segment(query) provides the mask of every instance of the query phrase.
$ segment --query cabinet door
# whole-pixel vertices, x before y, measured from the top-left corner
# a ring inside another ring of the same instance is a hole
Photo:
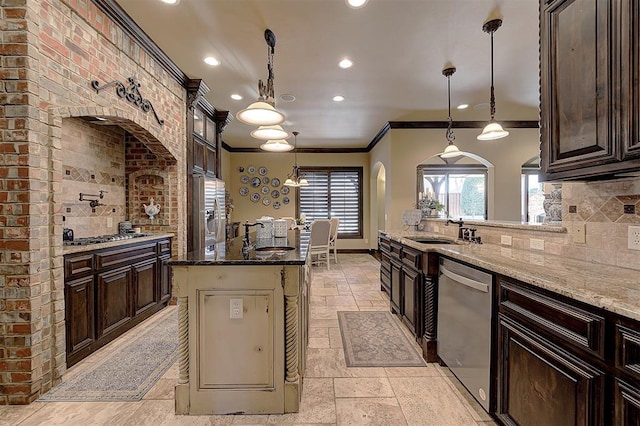
[[[390,298],[391,312],[401,315],[403,306],[402,297],[403,286],[402,283],[402,266],[399,262],[392,259],[391,262],[391,269],[390,282],[391,291]]]
[[[159,269],[159,280],[160,298],[160,302],[164,302],[168,301],[171,297],[172,293],[171,276],[171,269],[166,263],[171,257],[170,253],[169,255],[160,256],[159,259],[160,268]]]
[[[67,357],[88,346],[95,341],[94,324],[94,279],[92,274],[90,276],[71,281],[65,283],[65,300]]]
[[[419,311],[419,304],[417,301],[417,296],[420,292],[420,288],[422,284],[422,273],[419,272],[407,267],[403,267],[402,274],[403,275],[402,280],[404,292],[403,301],[403,321],[413,333],[415,335],[421,331],[422,327],[418,327]]]
[[[195,137],[193,138],[192,167],[192,173],[202,173],[205,171],[206,163],[206,156],[205,152],[206,150],[205,145],[202,141]]]
[[[615,6],[621,0],[566,0],[546,1],[542,0],[541,19],[541,138],[542,173],[545,178],[556,176],[569,178],[589,174],[588,167],[615,162],[620,154],[614,142],[619,135],[615,134],[611,103],[614,95],[612,91],[612,54],[610,47],[612,28],[616,28],[613,11]]]
[[[216,163],[217,155],[216,148],[206,143],[204,147],[205,152],[206,170],[206,174],[210,176],[215,177],[217,172],[216,167]]]
[[[629,125],[629,129],[622,129],[629,132],[623,135],[623,160],[640,157],[640,42],[640,7],[637,0],[623,0],[621,9],[622,21],[622,32],[620,52],[623,58],[622,63],[622,79],[621,86],[623,101],[621,111],[622,116],[621,123]]]
[[[615,383],[615,418],[613,424],[617,425],[632,426],[636,426],[640,424],[640,392],[638,386],[633,386],[616,378]]]
[[[380,281],[381,285],[381,290],[387,292],[387,294],[390,294],[390,275],[391,263],[389,255],[381,251]]]
[[[139,263],[132,265],[133,275],[133,297],[134,316],[154,307],[159,299],[158,276],[158,261],[155,259]]]
[[[131,298],[132,276],[132,268],[129,266],[110,271],[97,274],[97,339],[124,324],[132,318]]]
[[[604,403],[604,373],[571,355],[541,337],[528,332],[521,326],[500,314],[499,319],[498,341],[499,347],[499,367],[498,378],[499,384],[497,414],[507,424],[516,424],[521,426],[554,425],[598,425],[603,423]]]

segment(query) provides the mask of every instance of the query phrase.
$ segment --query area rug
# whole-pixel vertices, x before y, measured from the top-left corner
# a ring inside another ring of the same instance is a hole
[[[348,367],[386,367],[409,366],[425,366],[424,361],[414,348],[389,312],[369,311],[338,311],[338,319],[341,332],[346,363]]]
[[[169,368],[177,360],[178,350],[177,309],[166,309],[158,313],[161,317],[154,319],[155,323],[145,331],[128,342],[115,349],[102,360],[66,380],[41,397],[38,401],[138,401],[151,389],[156,382]]]

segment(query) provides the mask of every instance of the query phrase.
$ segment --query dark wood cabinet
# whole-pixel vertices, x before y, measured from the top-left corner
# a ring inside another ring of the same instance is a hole
[[[381,291],[385,291],[389,296],[391,291],[390,286],[391,263],[390,256],[390,241],[388,237],[384,235],[380,235],[379,238],[380,269],[380,277]]]
[[[402,283],[402,264],[398,260],[391,258],[390,283],[390,290],[391,288],[390,299],[391,311],[396,314],[402,314],[402,308],[403,304],[402,299],[402,290],[403,292]]]
[[[640,18],[640,8],[636,0],[540,0],[541,129],[541,177],[546,180],[600,179],[637,169],[640,165],[640,90],[639,86],[640,52],[638,45]]]
[[[136,243],[130,243],[107,248],[65,255],[65,315],[67,342],[67,367],[71,366],[167,305],[171,297],[170,269],[165,262],[171,258],[171,238],[163,238]]]
[[[498,415],[505,423],[523,426],[552,425],[598,425],[603,423],[605,373],[575,357],[538,335],[529,332],[522,326],[500,314],[499,321],[498,341],[500,352],[500,387],[502,391],[499,396]]]
[[[497,416],[504,424],[515,425],[604,425],[639,425],[640,414],[640,323],[613,313],[510,278],[498,276],[498,367]]]
[[[132,272],[131,267],[125,267],[97,274],[97,339],[101,338],[105,335],[113,331],[118,327],[130,321],[132,317],[132,299],[131,295],[132,277]]]
[[[82,278],[68,281],[65,286],[65,314],[68,327],[67,328],[66,343],[67,353],[72,353],[80,351],[87,347],[95,341],[95,337],[94,328],[95,324],[94,309],[94,275],[89,275]]]
[[[412,332],[414,335],[421,336],[423,331],[419,329],[420,320],[418,301],[418,295],[422,287],[422,273],[411,268],[404,266],[402,270],[402,282],[403,286],[402,303],[403,301],[402,317],[403,321]]]
[[[158,268],[159,260],[155,258],[145,262],[138,263],[132,266],[133,276],[133,303],[134,315],[138,315],[148,309],[152,308],[159,301],[160,285],[158,281]]]
[[[419,303],[422,303],[422,312],[423,316],[422,325],[422,340],[421,344],[423,353],[423,358],[428,362],[437,362],[437,315],[438,311],[437,296],[437,290],[439,263],[438,255],[433,252],[423,253],[422,269],[423,275],[423,291]]]

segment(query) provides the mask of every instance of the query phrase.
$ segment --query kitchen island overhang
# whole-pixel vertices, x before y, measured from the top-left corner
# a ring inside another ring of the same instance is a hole
[[[175,402],[176,414],[206,415],[213,414],[278,414],[298,411],[302,390],[308,335],[308,299],[311,269],[307,259],[309,233],[290,230],[286,239],[257,239],[254,249],[244,252],[241,238],[217,244],[213,249],[189,253],[170,262],[178,305],[179,325],[179,378],[175,390]],[[281,251],[277,247],[290,247]]]

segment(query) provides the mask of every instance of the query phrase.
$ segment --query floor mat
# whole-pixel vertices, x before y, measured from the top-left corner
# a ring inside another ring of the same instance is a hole
[[[156,382],[177,360],[178,352],[177,310],[166,310],[155,315],[163,316],[156,319],[153,325],[129,342],[116,349],[102,360],[64,381],[41,397],[38,401],[138,401],[151,389]]]
[[[412,345],[389,312],[363,311],[339,311],[337,314],[342,337],[346,363],[348,367],[380,367],[403,366],[424,366],[425,362]]]

